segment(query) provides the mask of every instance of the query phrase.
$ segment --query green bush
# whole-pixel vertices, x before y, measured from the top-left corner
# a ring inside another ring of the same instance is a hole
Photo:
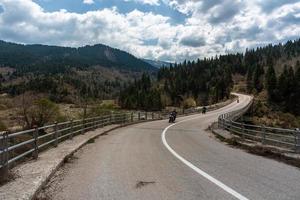
[[[0,121],[0,131],[6,131],[7,129],[6,125],[2,122],[4,121]]]

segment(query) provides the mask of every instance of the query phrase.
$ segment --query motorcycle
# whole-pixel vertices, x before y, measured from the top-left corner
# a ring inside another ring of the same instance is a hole
[[[202,112],[202,114],[206,114],[207,108],[205,107],[203,107]]]
[[[169,117],[169,123],[174,123],[175,121],[175,116],[172,114],[170,114]]]

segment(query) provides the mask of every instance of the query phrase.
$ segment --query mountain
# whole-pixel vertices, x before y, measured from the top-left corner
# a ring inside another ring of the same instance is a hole
[[[41,45],[26,45],[11,43],[3,41],[0,41],[0,66],[10,67],[23,72],[56,73],[65,71],[71,68],[77,68],[81,69],[96,66],[100,66],[109,68],[113,68],[138,72],[145,71],[154,71],[157,69],[148,63],[124,51],[100,44],[76,48]]]
[[[92,99],[108,99],[117,98],[120,91],[126,83],[140,77],[145,72],[151,75],[157,73],[158,69],[138,58],[124,51],[100,44],[76,48],[41,45],[25,45],[6,42],[0,40],[0,93],[7,93],[13,97],[27,92],[31,92],[35,95],[40,94],[48,95],[50,99],[56,102],[73,102],[77,99],[87,98]]]
[[[144,61],[153,66],[157,68],[160,68],[164,66],[170,66],[170,64],[173,64],[168,62],[156,60],[145,59],[141,59]]]

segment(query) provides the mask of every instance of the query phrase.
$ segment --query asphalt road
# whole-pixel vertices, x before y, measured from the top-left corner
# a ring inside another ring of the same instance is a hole
[[[240,95],[240,103],[235,102],[221,109],[207,113],[178,118],[176,124],[170,125],[166,120],[144,123],[119,129],[97,139],[95,143],[87,145],[75,155],[78,159],[73,160],[52,182],[47,191],[53,199],[80,200],[97,200],[101,199],[110,200],[150,200],[161,199],[165,200],[200,199],[249,199],[262,200],[289,199],[300,200],[300,169],[266,158],[246,153],[242,150],[230,147],[216,140],[209,132],[205,131],[210,124],[215,121],[220,114],[237,109],[246,105],[250,100],[250,96]]]

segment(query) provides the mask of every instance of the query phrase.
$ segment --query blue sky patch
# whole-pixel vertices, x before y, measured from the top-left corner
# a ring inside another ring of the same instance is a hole
[[[34,0],[37,4],[41,6],[45,11],[49,12],[58,11],[65,8],[68,12],[85,13],[91,11],[101,10],[105,8],[111,8],[116,7],[118,11],[123,14],[129,13],[134,10],[138,10],[142,12],[151,12],[155,14],[159,14],[165,16],[170,17],[172,24],[178,24],[184,22],[188,16],[169,6],[163,3],[158,6],[154,5],[144,4],[132,1],[114,0],[94,0],[94,4],[84,4],[82,0]]]
[[[4,12],[4,10],[2,6],[0,4],[0,14]]]

